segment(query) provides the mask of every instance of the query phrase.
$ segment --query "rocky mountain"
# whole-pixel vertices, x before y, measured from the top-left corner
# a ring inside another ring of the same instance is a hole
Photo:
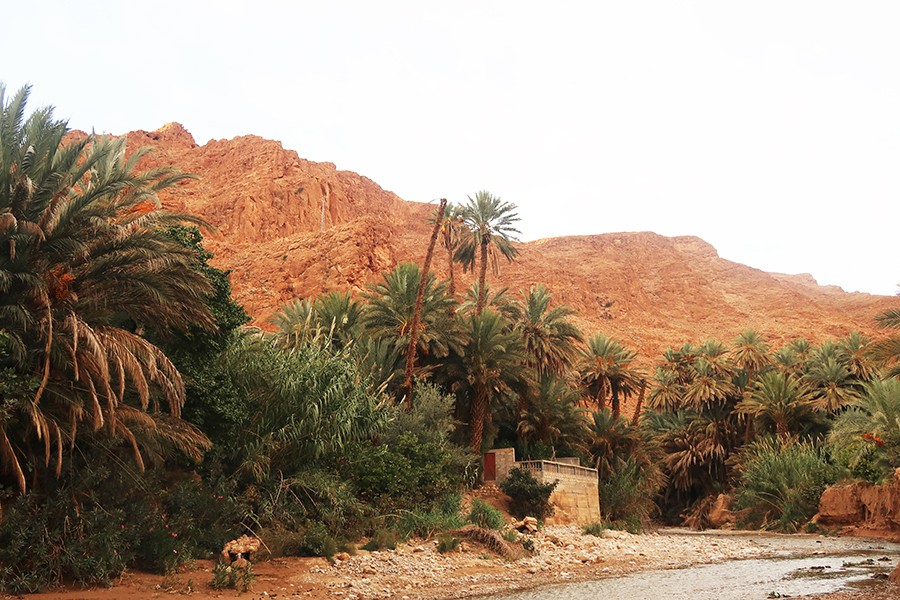
[[[169,206],[203,216],[216,230],[206,233],[208,248],[215,254],[214,265],[231,270],[235,296],[263,327],[267,318],[282,303],[334,289],[362,293],[368,284],[401,261],[423,261],[430,229],[427,221],[435,207],[403,200],[365,177],[336,169],[334,164],[306,161],[277,142],[250,135],[198,145],[184,127],[172,122],[153,132],[137,131],[127,134],[129,151],[145,145],[154,147],[145,164],[172,164],[199,177],[162,199]],[[811,276],[774,274],[722,259],[711,245],[696,237],[667,238],[647,231],[546,239],[519,244],[520,260],[503,266],[499,281],[491,281],[491,287],[506,286],[515,294],[541,282],[553,292],[555,301],[577,309],[579,323],[587,333],[605,332],[639,350],[645,362],[653,362],[665,347],[712,338],[730,341],[746,328],[754,328],[775,345],[800,336],[815,342],[856,331],[877,335],[872,318],[887,307],[900,307],[900,298],[845,292],[833,286],[818,286]],[[435,271],[445,277],[447,257],[439,247],[435,257]]]

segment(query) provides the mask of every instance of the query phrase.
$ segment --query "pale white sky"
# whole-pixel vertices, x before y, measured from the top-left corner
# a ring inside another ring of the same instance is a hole
[[[696,235],[715,245],[722,257],[770,271],[812,273],[820,283],[882,294],[895,294],[900,277],[897,246],[900,206],[900,1],[725,1],[508,2],[348,1],[291,2],[163,1],[32,1],[5,5],[0,43],[0,78],[10,88],[33,83],[32,107],[49,103],[76,128],[117,133],[181,121],[200,142],[251,133],[278,140],[304,157],[358,172],[408,200],[424,201],[443,196],[457,202],[483,188],[519,205],[523,238],[647,230],[667,235]]]

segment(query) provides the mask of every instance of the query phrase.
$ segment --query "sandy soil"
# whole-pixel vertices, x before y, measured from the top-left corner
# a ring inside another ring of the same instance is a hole
[[[537,554],[514,562],[506,561],[475,544],[464,542],[462,548],[447,554],[437,552],[435,540],[414,540],[387,551],[358,553],[330,564],[323,559],[284,558],[261,562],[255,566],[256,579],[250,592],[241,594],[233,590],[211,590],[210,585],[212,562],[198,560],[192,570],[166,577],[129,572],[111,589],[71,589],[27,596],[36,600],[110,600],[116,598],[146,600],[181,595],[197,598],[233,598],[267,600],[271,598],[293,598],[357,600],[394,597],[403,600],[459,598],[530,588],[539,585],[597,579],[648,570],[678,568],[735,559],[836,554],[882,547],[883,541],[803,535],[787,536],[749,532],[717,532],[697,534],[681,530],[661,530],[655,533],[637,535],[607,530],[602,537],[586,536],[575,526],[548,526],[533,536]],[[900,588],[884,583],[865,591],[819,597],[834,600],[900,597]]]

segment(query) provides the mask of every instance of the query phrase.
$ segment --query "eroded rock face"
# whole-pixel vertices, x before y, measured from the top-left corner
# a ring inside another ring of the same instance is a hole
[[[896,469],[893,480],[881,485],[862,483],[832,486],[825,490],[820,500],[819,511],[812,521],[827,527],[841,526],[846,527],[855,527],[875,532],[895,533],[900,537],[900,469]]]
[[[155,149],[145,160],[146,167],[170,163],[200,178],[181,185],[162,199],[167,206],[203,216],[216,230],[205,235],[216,266],[231,270],[235,293],[259,325],[283,302],[332,290],[361,290],[401,261],[423,261],[435,206],[405,201],[363,176],[337,169],[334,164],[308,161],[274,141],[250,135],[198,145],[185,127],[172,122],[153,132],[137,131],[127,134],[129,152],[146,145]],[[713,338],[730,341],[746,328],[754,328],[775,346],[799,336],[815,342],[857,331],[877,335],[872,317],[887,308],[900,308],[900,298],[845,293],[837,288],[817,285],[811,277],[771,274],[720,258],[712,246],[696,237],[667,237],[645,232],[555,238],[522,243],[518,261],[503,265],[499,280],[491,280],[492,287],[509,287],[514,296],[540,282],[548,286],[557,302],[578,310],[577,322],[588,335],[601,331],[618,338],[639,351],[644,366],[652,365],[666,347]],[[441,278],[448,274],[446,252],[438,247],[433,268]],[[457,272],[461,289],[473,280]]]

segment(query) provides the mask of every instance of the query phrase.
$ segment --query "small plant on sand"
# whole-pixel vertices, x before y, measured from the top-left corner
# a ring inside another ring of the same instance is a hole
[[[384,549],[388,549],[392,550],[396,548],[397,538],[396,532],[386,529],[380,529],[375,531],[374,535],[369,540],[362,548],[368,551],[376,551]]]
[[[441,553],[447,553],[453,551],[459,546],[460,540],[452,535],[444,533],[445,534],[439,534],[437,538],[438,542],[437,550]]]
[[[582,532],[585,535],[591,535],[597,537],[601,537],[603,532],[607,529],[606,523],[600,522],[596,522],[587,525],[583,527]]]
[[[210,586],[215,589],[221,589],[232,588],[241,592],[245,592],[249,591],[255,576],[252,569],[252,563],[244,559],[240,559],[229,565],[221,561],[216,563],[213,569],[213,576]]]
[[[506,525],[505,520],[502,513],[497,509],[484,502],[477,499],[473,499],[471,505],[470,511],[467,518],[469,522],[483,528],[487,529],[500,530]]]

